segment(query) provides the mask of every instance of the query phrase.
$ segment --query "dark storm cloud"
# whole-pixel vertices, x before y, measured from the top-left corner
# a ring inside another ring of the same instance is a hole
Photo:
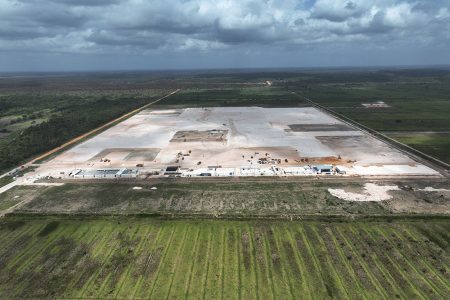
[[[143,22],[137,22],[135,23],[131,22],[126,24],[122,24],[118,26],[114,26],[114,29],[119,30],[127,29],[129,32],[134,31],[138,32],[145,31],[149,31],[165,33],[177,33],[186,35],[200,33],[204,31],[204,28],[201,26],[173,19],[167,17],[163,17],[155,15],[151,17]]]
[[[35,38],[48,36],[49,34],[48,32],[44,32],[37,30],[33,30],[32,28],[28,30],[26,29],[20,29],[4,28],[0,28],[0,39],[9,40],[20,40],[35,39]]]
[[[89,20],[88,16],[80,15],[70,11],[62,9],[58,10],[51,11],[44,11],[32,12],[27,16],[36,23],[34,24],[38,26],[43,26],[51,28],[54,27],[70,27],[75,29],[82,27],[84,23]]]
[[[450,0],[416,0],[289,0],[267,1],[241,0],[162,0],[0,0],[0,51],[20,51],[32,54],[36,52],[86,54],[132,55],[139,53],[156,55],[204,53],[228,53],[235,54],[268,52],[279,53],[298,50],[327,48],[335,46],[351,48],[362,43],[375,47],[386,46],[393,42],[404,47],[415,46],[450,48]]]
[[[27,30],[38,28],[45,28],[50,32],[52,32],[59,27],[69,27],[73,30],[79,30],[84,24],[84,23],[91,19],[90,15],[83,12],[72,9],[70,6],[43,2],[28,1],[26,2],[21,2],[11,6],[9,10],[3,11],[0,10],[0,22],[4,24],[5,27],[14,29],[21,28]]]
[[[275,44],[286,41],[289,41],[290,37],[286,35],[286,32],[277,31],[277,29],[273,27],[262,28],[250,28],[246,29],[232,28],[224,28],[219,25],[215,29],[211,34],[210,38],[225,44],[237,45],[242,44],[259,44],[264,45],[271,44]]]
[[[275,41],[273,37],[263,34],[261,31],[253,29],[233,29],[221,28],[219,25],[214,32],[213,38],[221,42],[228,44],[256,43],[262,43],[262,44],[271,42]]]
[[[350,1],[336,1],[333,3],[325,3],[329,1],[319,1],[319,5],[316,6],[311,16],[314,18],[328,20],[334,22],[341,22],[347,20],[348,18],[361,16],[364,12],[364,9],[354,2]]]
[[[131,35],[128,30],[124,30],[120,32],[108,32],[104,31],[100,32],[95,32],[89,35],[86,40],[102,46],[116,46],[114,47],[126,46],[129,48],[138,48],[155,49],[159,48],[161,44],[165,43],[164,37],[158,34],[149,34],[144,32],[143,34],[137,34],[133,31]]]

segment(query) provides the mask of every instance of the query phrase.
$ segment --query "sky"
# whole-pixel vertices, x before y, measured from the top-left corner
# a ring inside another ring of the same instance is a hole
[[[139,70],[239,68],[369,66],[450,65],[450,0],[316,0],[155,0],[0,0],[0,72],[21,71]]]

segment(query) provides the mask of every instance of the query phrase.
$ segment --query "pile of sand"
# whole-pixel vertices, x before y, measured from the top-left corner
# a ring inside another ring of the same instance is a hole
[[[375,184],[371,183],[366,183],[364,186],[364,193],[357,193],[347,192],[342,189],[328,189],[329,193],[334,196],[341,199],[349,201],[379,201],[388,200],[392,198],[392,196],[388,194],[388,191],[396,190],[400,190],[398,186],[394,185],[390,186],[379,186]]]

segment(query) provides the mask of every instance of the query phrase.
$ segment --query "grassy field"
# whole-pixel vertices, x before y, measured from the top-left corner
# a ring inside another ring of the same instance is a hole
[[[306,104],[297,97],[284,89],[279,87],[259,86],[257,87],[241,87],[206,89],[186,89],[164,101],[161,105],[180,105],[188,107],[217,106],[227,107],[238,106],[258,106],[281,107],[297,106],[301,104]]]
[[[38,186],[20,186],[20,188],[16,187],[1,194],[0,195],[0,211],[6,210],[22,201],[28,201],[33,199],[35,195],[40,193],[44,191],[46,187]]]
[[[403,190],[389,192],[393,197],[390,201],[376,202],[355,202],[338,199],[328,192],[328,188],[339,188],[358,193],[363,191],[364,181],[356,181],[349,183],[347,179],[339,181],[321,180],[280,180],[276,182],[269,180],[247,180],[232,181],[220,179],[202,180],[170,180],[142,180],[115,182],[74,182],[59,186],[18,186],[0,195],[0,204],[25,200],[29,203],[18,209],[23,213],[34,213],[123,214],[159,214],[223,216],[227,217],[266,216],[309,216],[332,215],[348,216],[373,215],[388,215],[396,213],[435,214],[450,214],[449,194],[443,192],[417,191],[417,189],[429,186],[448,189],[448,183],[440,182],[409,181],[408,183],[390,182],[379,182],[378,185],[399,185]],[[143,189],[135,190],[136,185]]]
[[[450,270],[449,241],[450,223],[446,220],[421,222],[408,221],[389,223],[339,223],[260,221],[167,221],[143,218],[75,219],[42,218],[26,219],[19,217],[9,217],[0,222],[0,298],[84,298],[219,299],[287,299],[298,298],[411,299],[446,298],[450,292]]]
[[[367,126],[379,131],[423,131],[427,130],[436,131],[445,131],[450,129],[450,120],[446,117],[450,112],[450,100],[446,98],[450,90],[450,82],[445,82],[438,84],[429,84],[435,93],[427,93],[422,84],[398,83],[369,83],[345,86],[346,85],[317,85],[303,91],[308,96],[313,100],[347,116]],[[385,108],[364,108],[361,103],[371,103],[378,101],[383,101],[391,107]]]
[[[424,131],[446,132],[450,131],[450,100],[448,96],[450,92],[450,70],[382,70],[371,72],[364,72],[320,73],[312,75],[310,79],[302,78],[292,78],[286,83],[279,84],[306,96],[318,103],[344,115],[368,127],[385,133],[396,132],[394,138],[428,154],[450,163],[450,158],[447,150],[450,146],[450,138],[446,137],[429,139],[425,142],[419,142],[415,139],[397,137],[397,133],[403,132],[406,137]],[[362,103],[372,103],[378,101],[383,101],[390,107],[384,108],[363,108]]]
[[[450,153],[449,149],[450,145],[450,134],[432,134],[410,133],[405,132],[400,134],[391,135],[391,137],[403,143],[411,146],[418,150],[433,156],[441,159],[446,162],[450,162]]]
[[[10,176],[5,176],[1,178],[0,179],[0,187],[4,186],[12,182],[13,182],[13,178]]]

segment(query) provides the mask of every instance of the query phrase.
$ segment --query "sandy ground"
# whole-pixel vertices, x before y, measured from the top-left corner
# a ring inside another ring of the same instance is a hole
[[[419,191],[430,192],[441,192],[450,193],[450,189],[437,188],[431,187],[426,187],[423,189],[418,189]]]
[[[366,183],[364,186],[364,191],[361,193],[347,192],[343,189],[333,189],[329,188],[328,190],[330,194],[338,198],[349,201],[382,201],[391,199],[393,197],[387,192],[391,191],[400,190],[398,186],[394,185],[378,185],[371,183]]]
[[[284,108],[240,107],[218,107],[216,108],[196,108],[161,110],[145,110],[92,138],[61,154],[41,167],[48,174],[63,170],[67,172],[77,168],[81,169],[134,167],[138,164],[142,164],[147,168],[163,168],[169,165],[177,165],[183,168],[196,168],[210,166],[219,166],[233,168],[256,165],[258,158],[281,159],[281,166],[303,165],[327,163],[343,166],[349,175],[438,175],[436,171],[417,163],[405,155],[382,142],[367,135],[312,107]],[[178,134],[196,130],[204,133],[194,140],[172,139]],[[225,132],[227,134],[221,140],[212,134],[208,139],[208,132]],[[137,155],[132,151],[143,151],[152,148],[153,154]],[[296,125],[296,131],[291,130],[292,125]],[[137,159],[126,159],[130,157]]]

